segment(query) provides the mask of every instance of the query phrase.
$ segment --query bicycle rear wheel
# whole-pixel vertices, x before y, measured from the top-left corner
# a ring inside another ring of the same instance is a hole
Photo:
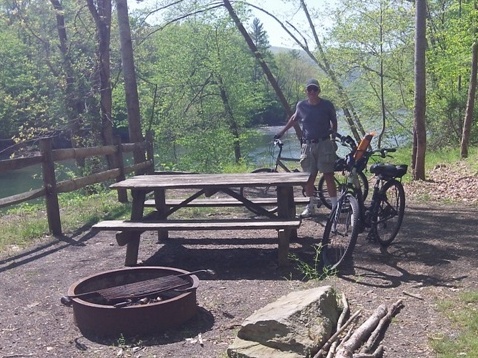
[[[325,181],[323,174],[319,180],[317,187],[317,195],[320,200],[327,208],[331,209],[331,203],[330,198]],[[365,200],[368,194],[369,188],[368,178],[366,176],[363,172],[358,172],[358,179],[360,184],[362,195],[362,199]],[[336,178],[335,181],[337,188],[337,192],[340,192],[341,188],[340,189],[341,184]]]
[[[384,246],[390,245],[397,235],[403,220],[405,208],[405,193],[402,184],[396,180],[390,180],[382,187],[379,193],[379,199],[375,204],[372,213],[372,232],[379,243]]]
[[[327,221],[322,240],[321,256],[325,267],[329,269],[337,269],[347,258],[351,256],[360,230],[359,225],[359,205],[357,199],[351,193],[347,193],[340,197],[337,204],[332,211]]]

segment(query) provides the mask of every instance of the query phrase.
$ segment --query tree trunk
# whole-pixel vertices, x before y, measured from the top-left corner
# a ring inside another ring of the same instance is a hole
[[[96,25],[97,43],[97,62],[99,77],[97,87],[100,94],[101,130],[101,134],[103,145],[114,145],[112,113],[112,93],[110,77],[110,59],[111,17],[112,13],[111,4],[111,0],[97,0],[96,3],[92,0],[87,0],[88,7]],[[116,167],[115,163],[114,156],[108,156],[108,166],[110,169]]]
[[[426,0],[416,0],[416,14],[415,55],[415,99],[414,122],[414,134],[416,141],[416,149],[415,166],[413,169],[413,180],[425,180],[425,164],[426,142],[426,126],[425,122],[426,112],[426,71],[425,62],[426,40]]]
[[[285,110],[288,117],[290,118],[293,113],[291,108],[277,82],[263,58],[261,54],[252,40],[238,17],[229,1],[230,0],[222,0],[229,13],[234,22],[244,38],[251,51],[256,58],[274,90]],[[294,127],[296,134],[300,141],[302,136],[301,130],[297,122]]]
[[[130,142],[142,142],[143,140],[141,125],[140,110],[135,71],[133,51],[128,13],[127,0],[116,0],[119,31],[121,47],[121,52],[122,64],[125,86],[125,92],[129,129]],[[137,163],[145,161],[145,153],[141,150],[134,150],[134,162]]]
[[[65,76],[66,87],[65,88],[65,105],[67,109],[71,143],[73,148],[84,146],[79,139],[83,137],[81,133],[81,121],[84,110],[83,102],[79,97],[79,91],[75,84],[75,73],[73,67],[68,40],[63,7],[59,0],[50,0],[55,10],[57,25],[57,29],[60,46],[59,46],[62,57]],[[80,158],[76,160],[78,167],[85,167],[85,158]]]
[[[229,125],[229,129],[234,139],[233,145],[235,156],[235,162],[239,164],[241,157],[241,150],[239,136],[239,131],[238,126],[236,121],[231,107],[229,101],[225,86],[220,75],[216,76],[220,92],[220,96],[224,107],[225,113],[226,118]]]
[[[471,68],[469,88],[468,93],[467,104],[463,128],[461,143],[461,153],[460,151],[461,158],[467,158],[471,127],[473,120],[474,105],[476,92],[477,81],[478,59],[478,43],[474,42],[472,49],[472,64]]]

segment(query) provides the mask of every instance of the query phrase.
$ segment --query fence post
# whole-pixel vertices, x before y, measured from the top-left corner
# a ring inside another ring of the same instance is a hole
[[[154,163],[154,147],[153,149],[154,132],[150,130],[149,129],[146,133],[147,151],[146,155],[146,159],[151,161],[152,164],[148,172],[148,174],[152,174],[154,171],[155,166]]]
[[[115,160],[118,166],[119,171],[119,175],[116,178],[116,182],[119,182],[125,179],[124,162],[123,153],[120,136],[115,136],[114,141],[114,142],[116,146]],[[118,201],[122,203],[124,203],[128,202],[127,191],[126,189],[119,189],[118,192]]]
[[[49,229],[52,234],[57,236],[62,235],[62,232],[60,216],[60,210],[58,200],[58,196],[56,188],[56,180],[54,163],[52,157],[52,138],[45,138],[40,141],[40,149],[42,157],[42,168],[43,180],[45,191],[45,195],[46,207]]]

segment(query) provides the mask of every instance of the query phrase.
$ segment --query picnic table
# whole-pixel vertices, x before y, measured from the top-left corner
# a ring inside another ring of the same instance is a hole
[[[141,233],[145,231],[158,231],[160,239],[167,239],[169,231],[198,230],[226,230],[271,229],[278,230],[278,257],[279,265],[287,265],[290,238],[297,235],[297,230],[301,222],[296,216],[295,206],[297,201],[294,197],[294,187],[303,187],[308,179],[308,174],[302,172],[294,173],[245,173],[211,174],[177,174],[171,173],[165,174],[139,175],[111,185],[112,189],[127,189],[131,191],[132,205],[130,220],[106,220],[94,225],[92,229],[117,231],[116,238],[119,245],[126,245],[126,253],[125,266],[132,266],[137,264],[139,246]],[[179,218],[171,219],[172,214],[195,203],[198,207],[202,201],[205,206],[223,206],[228,202],[244,207],[257,215],[242,219],[233,219],[229,218],[213,219],[207,217],[196,219]],[[266,210],[264,203],[272,204],[270,198],[248,198],[242,195],[239,189],[243,187],[257,187],[259,186],[271,186],[276,188],[276,197],[273,203],[277,205],[277,211]],[[167,190],[177,189],[184,193],[183,199],[174,198],[174,203],[167,199]],[[154,193],[154,212],[144,215],[145,209],[148,205],[147,194]],[[221,193],[226,199],[210,199],[214,194]]]

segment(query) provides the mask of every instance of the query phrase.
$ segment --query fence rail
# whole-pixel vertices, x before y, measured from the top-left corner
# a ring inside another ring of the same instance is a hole
[[[118,139],[118,144],[109,146],[61,149],[52,149],[52,138],[45,138],[40,140],[40,154],[29,157],[0,160],[0,173],[16,170],[35,165],[41,164],[42,171],[43,187],[3,198],[0,198],[0,208],[39,198],[44,196],[50,232],[54,235],[62,235],[60,212],[58,201],[58,194],[74,191],[90,185],[110,180],[123,181],[126,175],[132,173],[139,174],[150,173],[154,172],[153,135],[148,132],[144,142],[121,144]],[[108,163],[115,163],[116,167],[100,172],[95,173],[85,176],[63,181],[57,181],[55,170],[55,163],[66,160],[76,160],[104,155]],[[131,152],[136,153],[140,151],[145,154],[145,161],[135,163],[131,165],[125,165],[123,154]],[[127,192],[118,190],[118,201],[127,202]]]

